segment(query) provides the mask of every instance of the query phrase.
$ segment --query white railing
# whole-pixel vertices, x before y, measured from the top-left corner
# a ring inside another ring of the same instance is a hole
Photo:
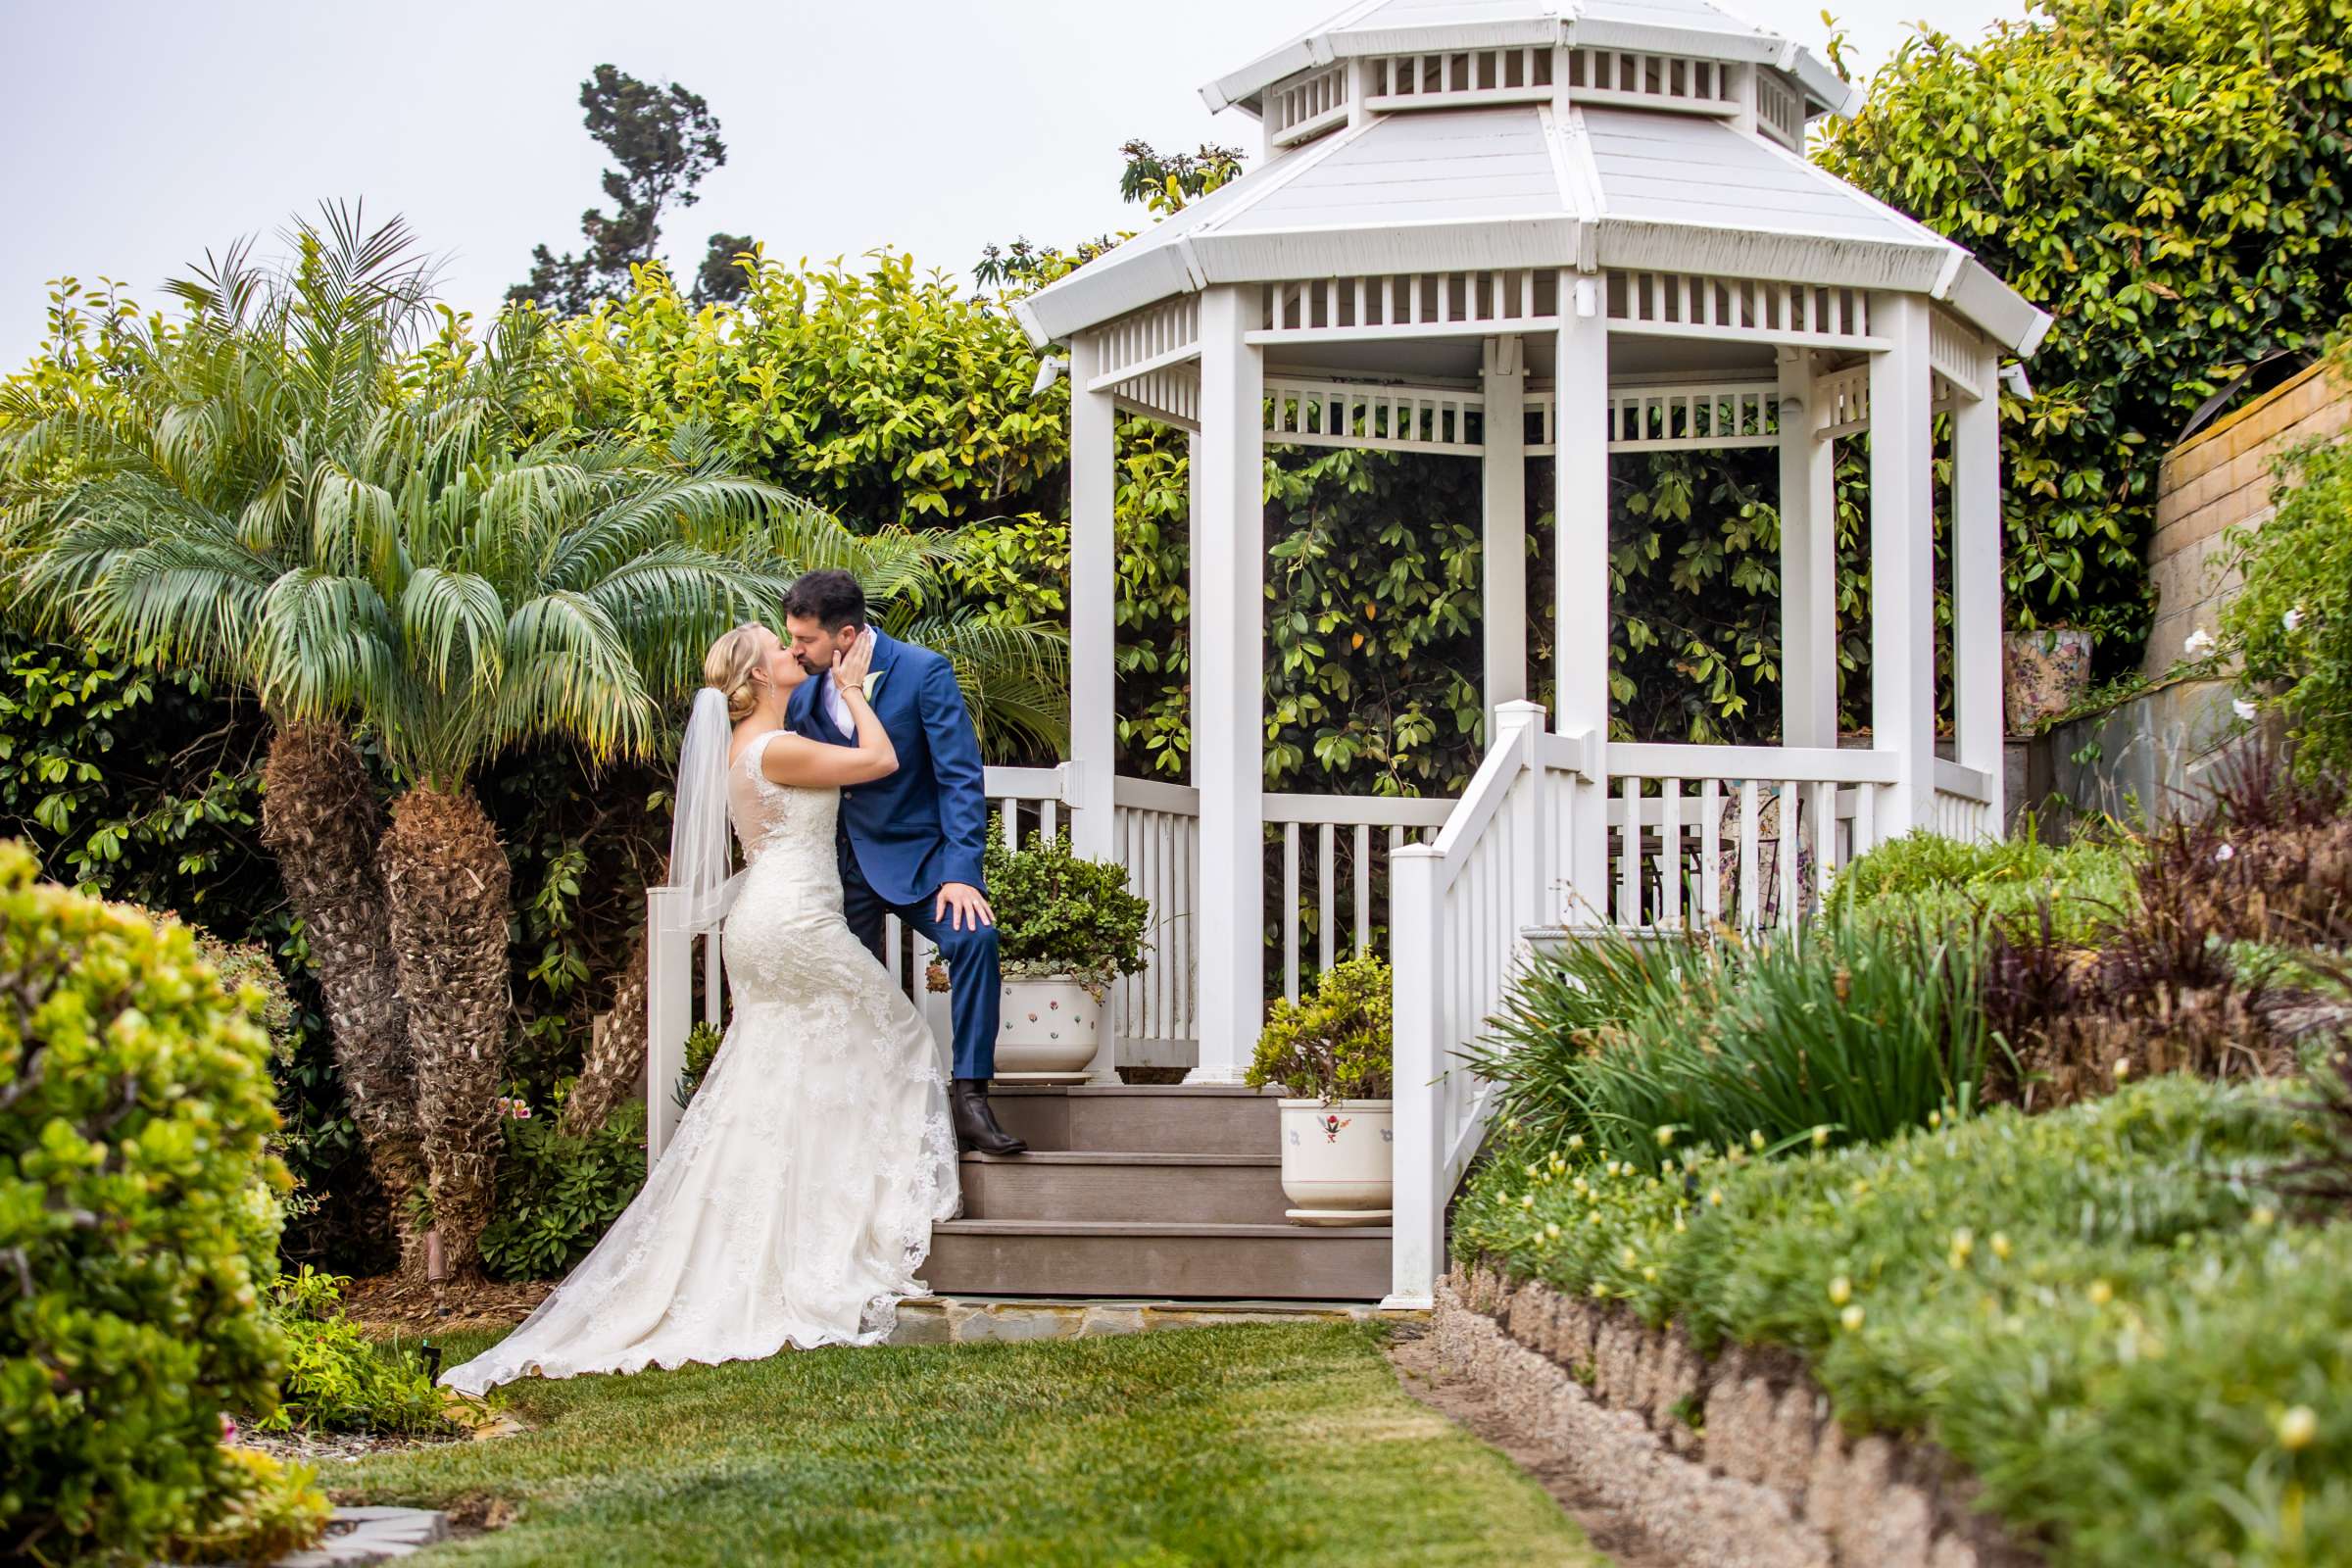
[[[1990,801],[1990,780],[1984,772],[1938,758],[1935,764],[1935,796],[1932,825],[1936,833],[1966,841],[1999,836],[1999,824],[1994,821]]]
[[[1262,95],[1262,122],[1270,147],[1288,147],[1311,139],[1346,122],[1349,117],[1348,65],[1340,63],[1294,76],[1270,88]]]
[[[1722,924],[1751,934],[1817,910],[1835,870],[1873,844],[1874,786],[1893,782],[1895,759],[1888,753],[1820,749],[1618,743],[1608,748],[1610,869],[1605,918],[1620,927],[1679,926],[1706,930]]]
[[[1737,113],[1732,68],[1718,61],[1586,46],[1568,51],[1568,81],[1570,101],[1605,106],[1624,106],[1650,110],[1667,109],[1725,116]]]
[[[1484,1033],[1514,974],[1523,932],[1549,921],[1574,840],[1574,771],[1558,766],[1557,748],[1546,746],[1540,706],[1513,702],[1495,711],[1496,740],[1433,844],[1401,846],[1391,857],[1395,1027],[1394,1067],[1394,1199],[1391,1306],[1426,1302],[1445,1257],[1445,1208],[1485,1133],[1489,1090],[1456,1055]]]
[[[1263,818],[1270,836],[1280,834],[1282,898],[1279,916],[1284,997],[1296,1001],[1301,992],[1302,952],[1311,948],[1316,974],[1329,969],[1340,956],[1385,948],[1377,933],[1393,930],[1393,869],[1396,852],[1442,828],[1455,805],[1450,800],[1268,794],[1263,799]],[[1341,909],[1348,909],[1347,947],[1341,947]],[[1304,852],[1311,842],[1313,858],[1307,861]]]
[[[1428,54],[1420,53],[1374,57],[1366,61],[1368,86],[1367,107],[1382,112],[1519,102],[1548,102],[1552,95],[1553,50],[1548,46],[1519,46]]]
[[[1135,1065],[1185,1066],[1198,1060],[1197,903],[1199,861],[1199,803],[1195,787],[1119,776],[1114,782],[1114,852],[1129,871],[1129,887],[1151,904],[1147,967],[1114,988],[1112,1022],[1120,1061]]]

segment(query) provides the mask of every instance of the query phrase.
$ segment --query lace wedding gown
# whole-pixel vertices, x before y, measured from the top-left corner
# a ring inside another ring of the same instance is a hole
[[[876,1344],[892,1328],[897,1300],[926,1292],[915,1272],[927,1254],[931,1222],[955,1216],[959,1200],[941,1055],[920,1014],[845,924],[836,854],[837,790],[778,787],[759,769],[770,734],[752,742],[728,771],[729,813],[750,864],[723,934],[732,1015],[722,1046],[643,1190],[565,1282],[502,1343],[442,1376],[441,1383],[471,1394],[530,1374],[552,1377],[769,1357],[784,1348]]]

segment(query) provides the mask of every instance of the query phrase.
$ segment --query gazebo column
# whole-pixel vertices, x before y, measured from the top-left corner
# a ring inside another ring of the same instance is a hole
[[[1483,371],[1483,605],[1484,671],[1483,706],[1487,720],[1486,743],[1491,747],[1496,738],[1495,716],[1499,707],[1527,696],[1527,583],[1526,561],[1525,377],[1523,340],[1516,335],[1485,339]]]
[[[1263,351],[1245,340],[1257,321],[1254,288],[1220,284],[1200,296],[1200,438],[1195,443],[1191,602],[1194,632],[1192,765],[1200,809],[1197,915],[1199,1061],[1188,1082],[1239,1084],[1254,1048],[1263,1017]]]
[[[1872,724],[1874,748],[1893,756],[1895,780],[1880,789],[1874,828],[1882,842],[1934,821],[1935,630],[1933,594],[1932,405],[1928,303],[1916,295],[1880,293],[1870,296],[1871,331],[1888,343],[1870,362],[1870,557],[1872,564]]]
[[[1102,361],[1099,334],[1083,333],[1071,341],[1070,442],[1071,469],[1069,794],[1071,846],[1079,856],[1096,859],[1114,858],[1115,698],[1115,557],[1113,504],[1115,485],[1115,406],[1111,392],[1088,390]],[[1087,1068],[1093,1082],[1117,1083],[1115,1033],[1106,1021],[1097,1054]]]
[[[1555,377],[1555,732],[1589,735],[1584,776],[1574,787],[1566,859],[1570,883],[1563,899],[1562,918],[1569,924],[1603,923],[1608,906],[1607,774],[1610,654],[1608,429],[1608,332],[1601,295],[1603,278],[1563,271]]]
[[[1958,402],[1952,416],[1953,450],[1952,543],[1956,760],[1961,766],[1983,771],[1988,779],[1989,835],[1997,838],[2005,832],[2001,569],[2002,525],[1997,356],[1987,351],[1979,356],[1974,369],[1982,400]]]
[[[1827,749],[1837,746],[1838,653],[1836,619],[1837,530],[1834,494],[1836,452],[1833,439],[1816,436],[1815,375],[1809,349],[1783,347],[1779,352],[1779,499],[1782,535],[1781,549],[1783,745]]]

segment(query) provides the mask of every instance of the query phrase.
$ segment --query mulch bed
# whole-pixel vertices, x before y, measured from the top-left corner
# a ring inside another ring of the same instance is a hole
[[[511,1327],[529,1314],[556,1287],[553,1281],[453,1283],[434,1285],[389,1275],[353,1280],[342,1294],[345,1312],[371,1333],[413,1335],[462,1329],[495,1329]]]

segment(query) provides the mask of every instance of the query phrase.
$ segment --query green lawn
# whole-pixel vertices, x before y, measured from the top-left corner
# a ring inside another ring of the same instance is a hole
[[[519,1509],[510,1526],[428,1553],[429,1562],[631,1564],[863,1563],[1063,1564],[1480,1563],[1596,1565],[1604,1562],[1542,1489],[1501,1455],[1405,1396],[1380,1352],[1377,1331],[1344,1325],[1229,1327],[1047,1343],[824,1351],[721,1367],[514,1386],[513,1409],[531,1429],[522,1436],[386,1456],[331,1474],[339,1499],[447,1506],[500,1497]],[[472,1354],[493,1337],[450,1335],[450,1360]]]

